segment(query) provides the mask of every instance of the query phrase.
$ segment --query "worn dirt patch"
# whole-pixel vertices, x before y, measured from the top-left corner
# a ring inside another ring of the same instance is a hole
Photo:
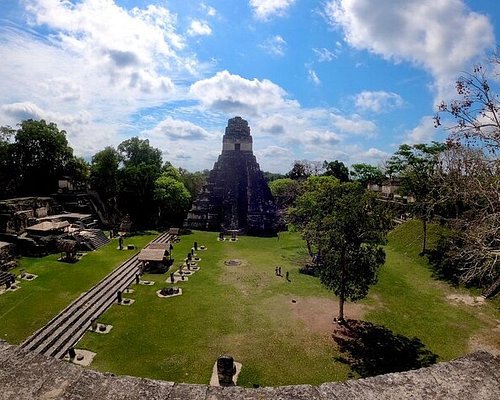
[[[451,294],[445,297],[452,302],[457,303],[465,304],[471,306],[479,306],[484,304],[486,299],[482,296],[478,296],[476,297],[465,294],[460,294],[454,293],[456,294]]]
[[[309,297],[305,298],[295,297],[296,303],[292,303],[290,298],[290,306],[292,315],[297,319],[304,323],[308,330],[316,333],[325,334],[331,334],[335,327],[333,319],[338,315],[338,300],[332,299]],[[362,319],[369,306],[352,303],[345,303],[344,308],[345,317],[351,319]]]
[[[485,337],[478,335],[472,336],[469,340],[468,345],[470,352],[481,350],[487,351],[491,354],[496,356],[500,356],[500,350],[499,343],[495,344],[496,343],[490,343]],[[493,330],[497,332],[497,339],[500,332],[500,326],[498,326]]]

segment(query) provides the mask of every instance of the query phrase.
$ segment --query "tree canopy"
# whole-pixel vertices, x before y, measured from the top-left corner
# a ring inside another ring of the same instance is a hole
[[[390,215],[380,202],[375,201],[374,194],[365,190],[359,183],[341,183],[336,179],[329,177],[315,177],[308,182],[308,187],[298,199],[295,206],[290,211],[290,221],[296,226],[317,251],[322,264],[319,273],[321,282],[339,297],[339,320],[344,320],[344,301],[349,300],[357,300],[366,296],[370,285],[376,282],[378,269],[384,262],[384,251],[380,246],[384,241],[385,235],[390,225]]]

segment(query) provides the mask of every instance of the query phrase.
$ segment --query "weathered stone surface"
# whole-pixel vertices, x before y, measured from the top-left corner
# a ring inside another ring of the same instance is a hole
[[[268,234],[273,232],[275,228],[276,210],[270,190],[257,162],[252,150],[252,140],[248,123],[240,117],[229,119],[223,139],[223,147],[222,152],[209,175],[206,183],[198,197],[194,202],[185,222],[185,226],[192,229],[213,230],[241,230],[251,234]]]
[[[343,383],[326,383],[319,386],[301,385],[269,388],[213,387],[205,385],[182,384],[125,376],[116,376],[87,369],[53,358],[33,353],[0,341],[0,399],[18,400],[35,399],[104,399],[112,400],[127,399],[204,400],[276,400],[299,399],[316,400],[337,399],[341,400],[360,399],[372,400],[379,399],[404,399],[496,400],[500,398],[500,357],[496,357],[484,352],[477,352],[456,360],[413,371],[383,375],[371,378],[347,381]]]

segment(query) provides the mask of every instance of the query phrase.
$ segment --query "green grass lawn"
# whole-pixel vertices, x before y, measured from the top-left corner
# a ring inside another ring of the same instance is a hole
[[[195,240],[207,246],[207,251],[199,251],[201,269],[186,282],[176,284],[183,289],[183,296],[166,299],[158,298],[155,292],[164,286],[168,275],[147,275],[142,279],[155,280],[154,286],[133,285],[134,293],[123,295],[137,300],[131,307],[114,305],[100,318],[100,322],[112,324],[114,328],[106,335],[88,332],[77,345],[97,353],[91,367],[103,371],[181,382],[205,383],[209,381],[213,365],[219,355],[228,353],[244,365],[237,384],[270,386],[305,383],[313,384],[348,379],[349,367],[334,360],[338,353],[331,337],[336,302],[331,293],[322,287],[316,278],[298,274],[298,268],[307,257],[304,244],[296,233],[281,233],[279,238],[240,237],[237,243],[216,241],[217,233],[195,232],[184,237],[174,250],[174,270],[184,258]],[[379,281],[370,291],[368,298],[346,311],[348,319],[354,311],[364,320],[383,325],[397,333],[418,338],[443,361],[469,352],[471,338],[490,347],[500,348],[498,332],[493,330],[498,324],[498,314],[493,303],[471,306],[450,301],[445,297],[451,293],[470,294],[463,289],[455,289],[432,278],[424,258],[419,257],[421,226],[418,222],[409,222],[391,232],[386,250],[386,263],[380,271]],[[0,296],[0,335],[9,342],[18,343],[81,293],[89,288],[117,265],[125,252],[117,252],[115,243],[106,248],[87,255],[77,264],[58,263],[55,256],[38,259],[22,259],[22,267],[41,276],[36,281],[23,283],[20,291]],[[281,265],[283,275],[289,270],[291,283],[275,275],[274,268]],[[236,267],[225,266],[224,260],[239,259],[243,264]],[[149,241],[151,236],[132,239],[139,246]],[[431,247],[437,226],[430,226],[430,241]]]
[[[45,324],[83,292],[88,290],[124,261],[137,252],[137,250],[117,250],[117,239],[113,239],[109,244],[96,251],[86,253],[78,263],[71,264],[57,261],[60,255],[55,254],[40,258],[21,258],[18,267],[11,272],[17,275],[21,269],[39,276],[34,281],[20,281],[21,289],[14,292],[8,292],[0,296],[0,338],[16,345]],[[126,239],[125,243],[135,244],[140,249],[156,236],[149,234]]]
[[[156,280],[155,286],[134,285],[135,292],[129,295],[137,300],[131,307],[113,306],[100,320],[114,326],[110,334],[104,336],[89,332],[78,345],[97,353],[93,363],[94,368],[122,374],[129,374],[182,382],[205,383],[209,381],[213,365],[219,355],[228,353],[244,366],[238,382],[242,385],[281,385],[299,383],[318,383],[347,378],[348,368],[334,363],[333,358],[336,354],[333,343],[326,332],[311,332],[303,321],[294,315],[294,299],[299,303],[318,298],[331,299],[331,295],[314,278],[298,274],[297,267],[300,258],[304,256],[302,243],[296,234],[282,233],[279,241],[275,238],[241,237],[237,243],[218,242],[216,233],[197,232],[192,235],[182,237],[182,241],[174,248],[174,258],[183,259],[194,241],[207,246],[208,251],[199,251],[201,269],[185,282],[177,284],[183,289],[183,296],[166,299],[158,298],[155,292],[165,285],[166,275],[146,275],[145,279]],[[274,275],[275,265],[281,265],[283,275],[289,269],[291,282]],[[240,266],[230,267],[223,264],[226,259],[239,259],[244,263]]]

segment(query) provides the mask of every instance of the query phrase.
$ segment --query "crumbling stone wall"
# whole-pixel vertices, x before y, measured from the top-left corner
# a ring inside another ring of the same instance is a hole
[[[345,400],[413,399],[434,400],[496,400],[500,398],[500,359],[485,352],[477,352],[456,360],[413,371],[383,375],[371,378],[347,381],[342,383],[325,383],[319,386],[303,385],[259,388],[255,389],[236,387],[211,387],[207,385],[186,384],[101,373],[49,357],[27,351],[0,340],[0,399],[5,400],[50,399],[93,399],[114,400],[118,399],[209,400],[281,400],[292,399],[315,400],[340,399]]]
[[[62,209],[51,197],[26,197],[24,198],[15,198],[0,201],[0,232],[10,234],[20,234],[24,232],[27,227],[34,224],[37,218],[47,217],[46,216],[60,213]]]

